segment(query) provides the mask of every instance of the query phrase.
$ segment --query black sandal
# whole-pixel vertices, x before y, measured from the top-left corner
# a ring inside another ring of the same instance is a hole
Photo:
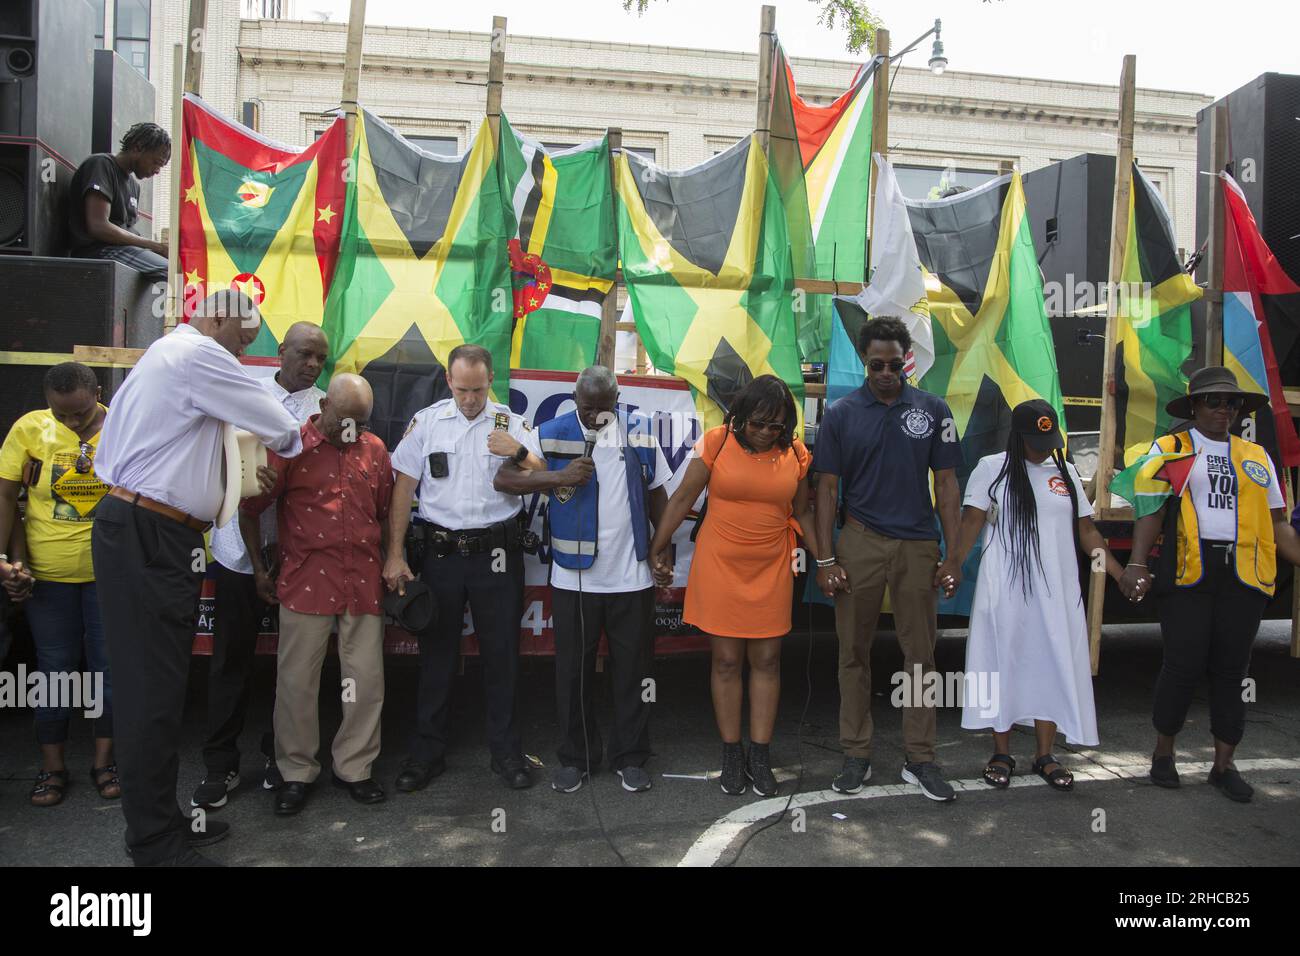
[[[49,807],[56,806],[64,800],[64,792],[69,782],[67,770],[59,770],[51,771],[43,770],[38,773],[34,786],[29,795],[29,799],[34,806],[43,807]],[[37,802],[35,798],[43,796],[48,793],[54,793],[58,798],[50,802]]]
[[[91,779],[101,797],[108,800],[121,799],[121,787],[116,763],[104,767],[92,768],[90,772]],[[118,786],[118,793],[111,795],[107,795],[103,792],[109,787],[114,785]],[[111,776],[101,782],[99,776],[106,773],[111,773]]]
[[[1055,756],[1050,753],[1034,760],[1033,770],[1049,784],[1054,789],[1060,791],[1069,791],[1073,789],[1074,780],[1072,774],[1062,766]],[[1057,768],[1049,773],[1043,769],[1050,764],[1056,764]]]
[[[1003,789],[1009,787],[1011,776],[1014,772],[1016,761],[1008,754],[995,753],[989,760],[983,775],[983,779],[985,783],[996,788]],[[1003,769],[994,764],[1007,764],[1007,769]]]

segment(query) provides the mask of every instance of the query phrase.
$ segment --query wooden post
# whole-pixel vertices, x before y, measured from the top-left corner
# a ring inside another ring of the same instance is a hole
[[[878,153],[884,158],[888,159],[888,127],[890,48],[889,30],[881,28],[875,32],[875,53],[884,57],[874,77],[871,149],[873,153]],[[870,243],[874,234],[874,217],[877,177],[873,160],[870,156],[871,164],[868,210],[869,214],[868,241],[865,245],[867,251],[864,266],[864,276],[869,275],[870,263]]]
[[[764,5],[761,10],[760,20],[759,55],[756,94],[757,107],[755,128],[759,146],[766,154],[769,142],[773,66],[775,42],[775,6]]]
[[[188,24],[185,42],[186,49],[184,87],[186,92],[200,93],[200,85],[202,73],[203,52],[206,45],[206,24],[207,0],[189,0]]]
[[[1221,365],[1223,360],[1223,293],[1225,214],[1222,186],[1217,175],[1226,168],[1229,133],[1227,109],[1225,102],[1214,106],[1210,119],[1210,150],[1212,159],[1210,197],[1210,219],[1207,254],[1206,327],[1204,366]]]
[[[614,371],[616,363],[616,324],[618,319],[617,302],[618,281],[616,277],[602,303],[602,307],[596,363]],[[611,128],[606,132],[609,151],[609,172],[610,176],[615,250],[615,265],[618,261],[617,168],[618,154],[621,150],[621,128]]]
[[[493,16],[487,88],[486,114],[494,141],[499,135],[504,75],[504,56],[507,19],[501,16]]]
[[[1095,512],[1102,520],[1112,513],[1109,487],[1115,459],[1115,364],[1117,341],[1117,311],[1120,300],[1119,289],[1129,225],[1129,210],[1132,176],[1136,57],[1130,53],[1124,57],[1120,83],[1119,119],[1107,297],[1107,316],[1104,341],[1103,382],[1098,461],[1095,483]],[[1088,606],[1090,657],[1093,674],[1098,673],[1106,572],[1093,570],[1090,578]]]
[[[181,150],[177,148],[175,161],[170,163],[168,172],[170,193],[168,228],[168,280],[165,303],[164,333],[176,327],[178,316],[183,308],[184,285],[179,265],[179,224],[181,204]],[[177,43],[173,45],[171,138],[173,143],[182,143],[183,137],[184,45]]]
[[[355,131],[358,109],[359,85],[362,63],[366,8],[366,0],[351,0],[346,43],[341,104],[345,114],[347,155],[351,159],[355,145]]]

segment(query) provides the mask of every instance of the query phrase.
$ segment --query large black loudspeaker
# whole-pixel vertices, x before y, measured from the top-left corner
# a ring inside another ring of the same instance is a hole
[[[1228,146],[1229,170],[1240,185],[1263,237],[1281,266],[1293,280],[1300,283],[1300,76],[1267,72],[1215,103],[1227,103],[1229,139]],[[1210,170],[1212,162],[1210,147],[1210,120],[1214,106],[1198,112],[1197,143],[1198,170]],[[1198,176],[1196,234],[1202,242],[1208,235],[1210,185],[1216,181]],[[1277,355],[1284,385],[1300,382],[1300,344],[1287,355]],[[1274,331],[1273,341],[1290,341],[1294,336],[1290,331],[1283,336]],[[1198,278],[1205,280],[1204,261]]]
[[[4,311],[0,326],[0,351],[71,353],[75,344],[145,348],[162,335],[164,297],[155,297],[152,284],[139,273],[111,260],[26,257],[0,257],[0,298]],[[5,366],[3,385],[0,389],[0,439],[22,413],[45,406],[41,384],[47,366]],[[125,370],[98,369],[106,403],[125,376]]]
[[[90,152],[91,117],[84,106],[91,98],[93,78],[94,15],[90,4],[76,0],[0,0],[0,254],[62,255],[66,252],[66,195],[75,168]]]
[[[94,83],[90,153],[117,153],[123,136],[133,124],[155,121],[155,89],[144,75],[113,50],[95,49],[94,54]],[[146,223],[153,223],[154,178],[140,180],[139,214]],[[147,235],[150,231],[143,223],[136,228]],[[175,159],[179,161],[180,149],[176,148]]]
[[[1096,431],[1099,427],[1099,407],[1071,403],[1071,399],[1100,399],[1104,354],[1101,338],[1105,328],[1105,312],[1071,315],[1075,310],[1096,302],[1096,292],[1107,281],[1115,164],[1113,155],[1083,154],[1025,174],[1022,178],[1033,241],[1038,254],[1066,409],[1067,426],[1070,431]],[[1097,336],[1081,342],[1081,331]]]

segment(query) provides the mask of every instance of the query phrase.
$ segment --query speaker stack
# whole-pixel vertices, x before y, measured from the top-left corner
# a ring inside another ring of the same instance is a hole
[[[90,118],[84,108],[74,108],[88,101],[93,87],[94,14],[89,3],[64,0],[5,0],[0,3],[0,253],[27,255],[63,255],[66,250],[66,194],[77,165],[90,153]]]

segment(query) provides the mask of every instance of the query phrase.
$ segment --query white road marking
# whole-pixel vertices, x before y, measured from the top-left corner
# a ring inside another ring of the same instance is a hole
[[[760,800],[737,809],[715,821],[695,842],[678,864],[682,867],[701,866],[707,867],[715,865],[734,840],[750,827],[782,812],[790,798],[786,795]],[[790,803],[790,809],[810,807],[829,803],[903,796],[925,799],[916,785],[898,784],[868,785],[857,794],[842,794],[829,789],[796,795]],[[1151,766],[1148,762],[1114,767],[1087,765],[1078,767],[1066,765],[1078,783],[1146,779]],[[1233,761],[1241,772],[1275,770],[1300,770],[1300,759],[1260,758]],[[996,792],[980,778],[948,781],[956,792]],[[1009,789],[1048,785],[1040,777],[1021,773],[1012,778]],[[1211,762],[1177,764],[1182,777],[1207,774],[1211,766]]]

